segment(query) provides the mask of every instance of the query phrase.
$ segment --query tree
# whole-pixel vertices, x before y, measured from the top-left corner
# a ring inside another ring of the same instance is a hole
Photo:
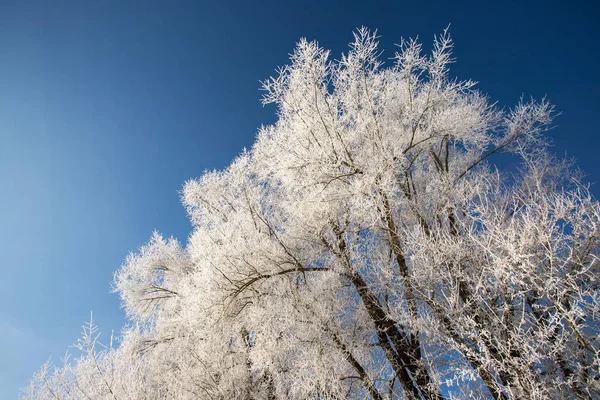
[[[570,163],[550,156],[543,133],[551,125],[554,109],[546,100],[522,102],[508,112],[499,109],[474,88],[475,82],[449,78],[452,43],[447,31],[435,39],[432,55],[424,56],[417,40],[403,41],[391,67],[382,66],[376,34],[364,29],[358,30],[348,53],[335,62],[314,42],[300,40],[289,64],[264,83],[264,102],[278,105],[278,123],[261,128],[252,150],[245,151],[224,170],[210,172],[185,184],[182,199],[195,229],[186,247],[155,233],[149,243],[128,258],[113,280],[131,322],[118,348],[96,353],[92,324],[85,333],[82,359],[50,372],[47,365],[33,381],[28,398],[164,399],[401,399],[483,398],[504,399],[600,398],[599,282],[600,208]],[[516,173],[502,173],[489,163],[492,156],[510,155],[521,164]]]

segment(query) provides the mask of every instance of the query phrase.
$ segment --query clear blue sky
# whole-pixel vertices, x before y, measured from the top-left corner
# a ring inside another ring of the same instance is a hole
[[[251,147],[258,126],[274,121],[274,108],[260,106],[259,80],[273,74],[276,66],[284,64],[296,41],[303,36],[317,40],[337,57],[351,40],[353,28],[363,25],[378,29],[388,57],[401,37],[419,35],[428,49],[433,35],[452,23],[451,31],[456,43],[454,75],[479,81],[479,88],[505,107],[516,103],[520,96],[548,97],[562,113],[552,133],[557,153],[576,157],[592,182],[600,180],[598,119],[600,102],[598,9],[591,2],[515,1],[484,2],[378,1],[193,1],[52,1],[0,1],[0,266],[3,278],[0,293],[0,399],[17,399],[18,390],[49,356],[56,362],[79,336],[80,328],[92,309],[105,338],[125,324],[117,295],[109,293],[112,275],[129,251],[145,243],[154,229],[185,241],[190,228],[177,194],[185,180],[199,176],[205,169],[222,168],[244,147]]]

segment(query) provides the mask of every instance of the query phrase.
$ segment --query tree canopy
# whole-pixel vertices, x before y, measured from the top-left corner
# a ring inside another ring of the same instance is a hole
[[[432,54],[424,55],[417,40],[403,40],[390,66],[382,63],[376,33],[359,28],[348,52],[335,61],[315,42],[299,41],[289,64],[263,83],[265,104],[277,104],[278,121],[260,129],[254,146],[240,155],[225,170],[209,172],[185,184],[182,199],[194,229],[186,245],[154,233],[148,244],[129,256],[113,279],[129,321],[116,346],[99,347],[92,320],[84,329],[80,357],[55,368],[46,364],[24,392],[27,399],[429,399],[458,398],[531,399],[600,397],[599,281],[600,207],[571,163],[551,156],[544,133],[550,127],[555,108],[545,100],[522,101],[509,111],[500,109],[475,87],[475,82],[454,79],[448,74],[453,43],[447,31],[435,38]],[[502,156],[519,166],[509,173],[498,170],[490,161]]]

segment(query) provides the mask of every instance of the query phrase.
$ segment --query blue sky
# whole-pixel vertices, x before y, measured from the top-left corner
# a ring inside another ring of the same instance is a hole
[[[222,168],[245,147],[250,147],[259,125],[275,121],[274,108],[260,106],[259,81],[273,74],[276,66],[284,64],[300,36],[315,39],[338,56],[352,39],[352,29],[363,25],[380,30],[384,56],[392,56],[399,38],[419,35],[427,49],[433,36],[451,23],[451,33],[456,43],[454,75],[479,81],[479,88],[505,107],[515,104],[521,96],[548,97],[562,113],[551,132],[557,154],[575,157],[592,182],[600,180],[598,120],[600,84],[598,66],[600,30],[595,20],[599,10],[591,2],[513,1],[482,2],[380,1],[375,2],[303,1],[168,2],[56,0],[44,1],[0,2],[0,265],[3,281],[0,293],[0,399],[15,399],[19,389],[49,356],[56,362],[79,336],[80,328],[92,309],[105,338],[125,324],[117,295],[109,293],[112,275],[129,252],[144,244],[154,229],[185,241],[190,229],[178,192],[184,182],[208,169]]]

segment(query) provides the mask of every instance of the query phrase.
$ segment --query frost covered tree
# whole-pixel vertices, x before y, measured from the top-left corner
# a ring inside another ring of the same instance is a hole
[[[447,32],[435,39],[432,54],[424,56],[417,40],[403,41],[392,65],[383,66],[375,34],[360,28],[348,53],[335,62],[316,42],[300,41],[288,64],[264,84],[264,102],[278,105],[278,122],[262,128],[252,149],[244,152],[223,171],[213,171],[184,184],[183,201],[194,228],[186,246],[154,234],[149,243],[127,259],[113,281],[130,321],[117,348],[98,348],[92,323],[84,330],[81,359],[53,369],[47,365],[34,377],[25,397],[31,399],[423,399],[462,398],[519,399],[600,398],[600,293],[599,282],[600,208],[570,164],[550,156],[544,132],[552,121],[553,108],[546,100],[522,102],[507,112],[499,109],[470,82],[449,78],[452,43]],[[521,165],[511,174],[498,171],[491,162],[506,154]]]

